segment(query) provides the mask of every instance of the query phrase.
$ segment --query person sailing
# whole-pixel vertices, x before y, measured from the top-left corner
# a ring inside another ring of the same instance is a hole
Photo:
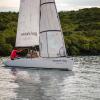
[[[22,52],[20,51],[23,51],[16,48],[14,48],[14,51],[13,49],[10,56],[11,60],[15,60],[14,59],[19,57],[20,56],[16,53]]]
[[[35,58],[39,57],[37,51],[33,50],[29,50],[27,56],[27,58]]]

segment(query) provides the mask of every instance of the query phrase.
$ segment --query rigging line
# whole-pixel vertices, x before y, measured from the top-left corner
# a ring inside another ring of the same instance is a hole
[[[41,21],[41,0],[40,0],[40,4],[39,11],[39,33],[40,33],[40,29],[41,23],[40,25]],[[41,56],[41,48],[40,43],[41,45],[40,34],[39,36],[39,56]]]
[[[47,45],[47,52],[49,58],[49,51],[48,40],[48,34],[47,36],[48,33],[46,31],[46,35]]]
[[[46,30],[46,34],[47,46],[47,52],[49,58],[49,52],[48,39],[48,32]],[[50,26],[48,14],[46,13],[47,19],[47,20]],[[46,11],[47,13],[48,11],[48,7],[46,7]]]

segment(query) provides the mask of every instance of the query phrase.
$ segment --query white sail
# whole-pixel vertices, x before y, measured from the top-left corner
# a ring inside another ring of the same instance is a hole
[[[30,58],[23,58],[11,60],[8,60],[4,62],[5,65],[11,67],[15,67],[13,66],[24,68],[42,68],[55,69],[68,70],[72,70],[73,65],[74,63],[72,59],[73,58],[66,57],[66,51],[65,47],[64,40],[60,24],[59,17],[58,17],[56,8],[54,0],[21,0],[19,15],[18,26],[16,40],[16,47],[33,47],[37,45],[39,45],[40,49],[40,56],[42,57]],[[49,58],[46,58],[47,57]]]
[[[40,0],[21,0],[20,4],[19,17],[18,22],[18,26],[16,38],[16,47],[32,47],[36,45],[39,45],[39,26],[40,10]]]
[[[66,56],[66,51],[64,41],[62,32],[60,23],[59,18],[57,12],[56,6],[55,4],[55,0],[41,0],[41,5],[40,3],[41,7],[41,12],[40,17],[41,15],[40,22],[40,53],[41,57],[59,57]]]

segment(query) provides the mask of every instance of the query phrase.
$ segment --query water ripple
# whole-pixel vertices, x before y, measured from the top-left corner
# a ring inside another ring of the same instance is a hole
[[[98,56],[89,56],[91,57],[86,56],[84,57],[74,57],[75,63],[73,70],[74,71],[68,71],[50,70],[44,70],[18,69],[10,69],[3,67],[1,66],[3,66],[2,62],[8,58],[1,58],[0,61],[0,100],[100,100],[100,57]]]

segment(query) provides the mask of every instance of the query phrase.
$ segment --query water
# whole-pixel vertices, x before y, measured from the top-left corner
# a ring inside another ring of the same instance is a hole
[[[0,100],[100,100],[100,57],[95,56],[93,57],[74,57],[75,63],[73,70],[74,71],[68,71],[50,70],[42,70],[24,69],[13,69],[2,67],[2,60],[6,59],[5,58],[1,58],[0,61]]]

